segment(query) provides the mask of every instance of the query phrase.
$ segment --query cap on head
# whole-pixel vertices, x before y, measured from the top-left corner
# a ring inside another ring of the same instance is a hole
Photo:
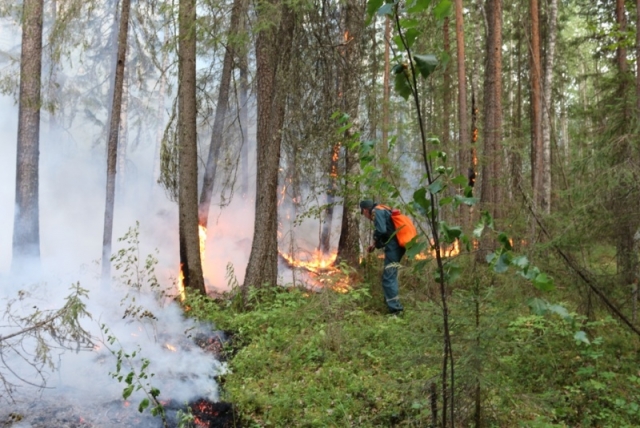
[[[370,210],[373,208],[374,204],[375,203],[371,200],[364,200],[360,202],[360,204],[361,214],[366,208],[366,210]]]

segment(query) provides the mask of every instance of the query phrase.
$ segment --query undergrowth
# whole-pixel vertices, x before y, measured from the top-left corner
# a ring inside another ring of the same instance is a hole
[[[220,300],[192,296],[187,303],[191,316],[214,322],[218,328],[234,332],[233,357],[229,363],[230,372],[224,378],[224,400],[235,403],[244,420],[244,426],[277,427],[431,427],[430,385],[440,381],[442,330],[441,311],[431,292],[428,278],[415,276],[407,269],[401,273],[401,298],[406,310],[402,317],[384,315],[375,262],[367,275],[346,294],[325,290],[318,293],[295,287],[267,287],[251,290],[252,309],[244,312],[233,303],[233,293]],[[524,302],[537,293],[516,277],[482,274],[468,266],[451,293],[452,338],[456,367],[456,425],[493,427],[640,427],[640,373],[638,369],[638,340],[607,315],[587,319],[572,312],[577,308],[570,301],[562,302],[569,311],[565,317],[557,313],[536,316]],[[561,301],[568,284],[560,284],[552,300]]]

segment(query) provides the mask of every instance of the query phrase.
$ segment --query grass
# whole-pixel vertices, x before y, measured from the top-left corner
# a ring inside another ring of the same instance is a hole
[[[250,291],[250,310],[240,311],[232,293],[225,299],[191,298],[191,315],[214,322],[218,328],[234,332],[233,357],[230,361],[230,373],[224,377],[224,399],[237,405],[246,426],[275,427],[430,427],[432,416],[429,398],[430,384],[435,383],[440,394],[442,355],[442,315],[432,279],[406,269],[401,276],[401,298],[406,310],[402,317],[386,316],[377,275],[379,267],[374,260],[361,276],[353,276],[354,289],[344,295],[327,290],[317,293],[294,287],[268,287]],[[606,315],[588,321],[577,315],[565,320],[556,315],[533,315],[525,303],[527,298],[537,294],[525,282],[507,274],[499,277],[472,271],[471,266],[454,286],[449,297],[456,376],[456,426],[474,426],[476,397],[480,399],[482,427],[609,427],[640,426],[640,373],[638,369],[638,340]],[[563,299],[570,294],[564,286],[544,299],[562,303],[573,313],[577,305]]]

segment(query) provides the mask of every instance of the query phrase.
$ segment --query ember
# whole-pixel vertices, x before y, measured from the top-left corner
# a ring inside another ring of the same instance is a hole
[[[217,427],[221,428],[228,427],[239,427],[238,422],[232,405],[228,403],[222,402],[215,403],[204,399],[200,399],[189,404],[194,417],[194,426],[200,428],[212,428]]]

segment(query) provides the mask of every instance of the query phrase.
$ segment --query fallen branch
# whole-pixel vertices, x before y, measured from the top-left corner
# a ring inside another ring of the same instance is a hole
[[[552,247],[556,252],[564,261],[566,265],[578,275],[601,300],[614,315],[616,316],[635,333],[640,337],[640,331],[605,295],[598,287],[595,283],[595,281],[590,273],[582,269],[574,259],[563,251],[559,246],[552,244]],[[528,197],[519,184],[518,187],[523,197],[528,209],[534,218],[541,231],[551,240],[552,236],[547,230],[535,211]]]

